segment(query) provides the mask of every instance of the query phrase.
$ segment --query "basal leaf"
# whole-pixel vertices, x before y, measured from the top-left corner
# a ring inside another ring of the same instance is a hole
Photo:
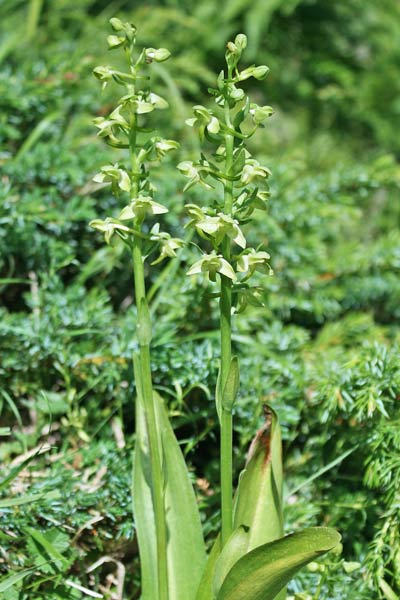
[[[206,564],[206,555],[197,503],[183,456],[167,416],[161,397],[155,393],[157,425],[162,444],[162,459],[165,487],[165,505],[168,541],[167,548],[169,600],[194,600]],[[142,600],[154,600],[157,596],[156,582],[157,578],[156,551],[156,541],[151,489],[151,469],[143,405],[138,397],[136,412],[137,423],[136,428],[137,434],[133,486],[134,484],[134,508],[142,568]]]
[[[219,534],[215,541],[207,560],[203,575],[199,585],[196,597],[196,600],[210,600],[213,596],[213,584],[216,564],[217,560],[220,555],[221,551],[221,537]]]
[[[263,428],[259,430],[251,445],[247,464],[241,475],[235,499],[234,512],[234,528],[244,526],[249,529],[248,551],[283,536],[282,487],[283,476],[282,471],[282,457],[280,429],[277,416],[268,406],[265,410],[266,422]]]
[[[237,561],[248,551],[249,537],[249,529],[244,527],[238,527],[229,538],[216,561],[213,582],[213,595],[208,598],[212,598],[216,596],[226,576]]]
[[[232,568],[228,574],[217,596],[217,600],[274,600],[280,592],[301,568],[336,546],[341,538],[340,534],[332,528],[314,527],[285,537],[256,548],[241,558]]]
[[[282,487],[282,457],[280,428],[276,414],[267,406],[265,410],[266,423],[258,432],[251,445],[246,466],[240,477],[238,489],[235,496],[234,513],[234,532],[224,549],[217,562],[213,589],[216,596],[227,573],[234,562],[258,546],[271,542],[283,536]],[[284,589],[277,598],[283,600],[286,595]]]
[[[149,447],[145,415],[143,407],[143,400],[140,386],[137,386],[137,395],[135,408],[136,428],[136,438],[134,459],[133,464],[132,485],[133,510],[138,541],[141,567],[141,588],[143,600],[150,600],[158,597],[157,572],[157,546],[154,514],[152,500],[151,475],[151,466],[149,452]],[[135,373],[139,372],[136,355],[134,355],[134,363]],[[140,381],[137,376],[136,381]]]

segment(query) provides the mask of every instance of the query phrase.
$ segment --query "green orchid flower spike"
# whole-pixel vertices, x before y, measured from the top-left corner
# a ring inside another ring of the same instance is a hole
[[[215,397],[220,431],[221,534],[212,549],[196,600],[269,600],[286,598],[285,586],[296,570],[311,560],[312,554],[318,555],[337,545],[340,537],[334,530],[314,528],[291,536],[283,537],[282,472],[281,443],[278,419],[271,409],[266,408],[266,423],[252,443],[251,456],[241,476],[237,492],[233,493],[232,470],[232,447],[233,415],[240,382],[238,357],[233,355],[232,340],[232,313],[243,311],[249,305],[261,305],[262,287],[248,283],[257,271],[271,276],[270,255],[265,249],[248,247],[243,230],[255,210],[267,210],[269,169],[251,156],[246,143],[273,114],[271,106],[257,106],[239,85],[251,78],[261,82],[268,75],[268,67],[253,65],[241,70],[238,64],[247,45],[247,37],[240,33],[233,42],[228,42],[225,56],[227,68],[218,75],[216,88],[210,90],[216,104],[213,108],[197,105],[193,107],[194,117],[187,120],[187,125],[197,129],[202,148],[199,160],[183,160],[177,167],[189,181],[183,192],[198,184],[213,192],[202,196],[202,207],[192,203],[186,205],[189,224],[207,244],[204,254],[188,269],[187,275],[205,276],[217,289],[215,296],[219,297],[221,359]]]
[[[124,52],[128,69],[125,73],[110,66],[97,67],[93,72],[103,85],[114,84],[123,88],[123,94],[109,115],[95,119],[99,137],[124,154],[116,164],[104,165],[93,181],[103,185],[111,185],[111,192],[120,199],[122,205],[116,215],[94,220],[89,225],[103,233],[107,244],[118,238],[129,248],[132,258],[137,317],[136,336],[137,350],[134,355],[134,371],[137,396],[135,405],[136,421],[136,444],[133,474],[133,508],[141,562],[141,587],[143,600],[163,600],[194,599],[204,568],[206,556],[196,499],[180,448],[169,423],[162,399],[153,390],[150,356],[152,335],[152,326],[146,292],[144,262],[151,256],[153,265],[176,256],[176,251],[183,246],[183,241],[162,230],[158,218],[168,212],[168,207],[153,198],[156,190],[151,181],[151,170],[168,154],[179,147],[176,141],[149,134],[154,132],[148,120],[153,111],[168,109],[167,101],[152,90],[149,74],[152,62],[165,62],[171,54],[164,48],[145,48],[138,51],[136,44],[136,28],[115,18],[110,20],[114,33],[107,38],[110,50]]]
[[[241,227],[255,209],[264,209],[268,189],[265,183],[270,175],[269,169],[252,157],[246,145],[247,141],[273,112],[269,107],[259,107],[248,98],[238,84],[250,78],[260,80],[266,77],[269,69],[265,66],[252,66],[240,71],[239,61],[247,45],[247,37],[240,33],[234,41],[227,44],[226,57],[227,71],[219,74],[217,82],[218,88],[210,90],[217,105],[214,110],[198,105],[193,108],[194,117],[185,122],[190,126],[197,128],[200,140],[214,143],[214,151],[210,153],[205,150],[197,162],[183,161],[177,167],[189,180],[184,191],[198,183],[209,189],[214,188],[218,190],[205,210],[191,204],[186,207],[197,233],[210,242],[213,248],[213,254],[206,254],[189,269],[188,274],[206,272],[211,281],[217,281],[216,274],[220,275],[219,282],[221,345],[220,390],[226,385],[232,358],[231,321],[234,296],[243,309],[243,281],[250,279],[256,270],[265,264],[270,254],[246,247],[246,239]],[[231,535],[233,526],[232,513],[232,409],[220,411],[221,437],[222,546]],[[232,242],[243,250],[238,256],[232,252]],[[242,125],[246,122],[251,122],[252,128],[245,134]]]
[[[197,129],[201,143],[208,144],[197,160],[183,160],[177,167],[188,180],[185,191],[198,184],[213,194],[201,206],[187,204],[188,227],[193,227],[205,245],[198,258],[187,270],[187,275],[206,278],[219,300],[221,360],[215,395],[216,407],[220,426],[221,532],[207,557],[197,502],[185,462],[162,399],[154,390],[151,364],[152,320],[145,278],[145,261],[149,267],[174,257],[185,242],[164,230],[159,220],[168,212],[168,198],[159,201],[151,176],[160,161],[179,147],[176,141],[158,136],[151,125],[152,112],[169,108],[167,101],[151,89],[151,64],[167,61],[171,53],[165,48],[137,48],[137,27],[113,17],[110,22],[113,32],[107,39],[110,51],[121,51],[126,59],[126,71],[109,66],[98,66],[93,72],[103,86],[116,85],[124,91],[110,114],[95,120],[99,137],[121,154],[114,164],[104,165],[93,179],[102,188],[108,186],[120,204],[115,213],[95,219],[89,225],[103,234],[107,244],[122,241],[132,256],[136,316],[135,349],[133,360],[136,391],[135,408],[135,447],[132,483],[133,509],[141,566],[141,599],[147,600],[283,600],[286,596],[285,586],[298,570],[338,545],[341,536],[330,528],[311,528],[284,537],[282,496],[283,482],[281,438],[278,417],[270,407],[264,407],[265,422],[254,438],[235,494],[232,479],[232,426],[236,400],[240,390],[239,358],[234,355],[232,345],[232,314],[260,302],[263,286],[249,284],[257,272],[272,274],[267,249],[248,247],[244,229],[255,210],[266,210],[270,171],[251,156],[245,143],[272,114],[272,108],[252,103],[240,84],[251,79],[262,81],[269,71],[266,66],[250,66],[240,71],[239,62],[247,45],[246,35],[240,34],[226,46],[226,69],[217,76],[216,88],[210,91],[216,104],[211,109],[197,104],[187,125]]]

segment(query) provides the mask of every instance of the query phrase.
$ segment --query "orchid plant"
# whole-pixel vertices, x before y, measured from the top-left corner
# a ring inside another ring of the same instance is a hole
[[[127,67],[124,72],[109,66],[99,66],[93,71],[104,87],[110,84],[121,86],[123,93],[115,109],[107,116],[95,119],[99,137],[121,152],[122,159],[113,164],[103,166],[94,179],[99,185],[110,185],[112,194],[121,199],[120,213],[92,221],[91,226],[101,232],[108,244],[120,239],[131,252],[137,316],[136,334],[137,348],[133,358],[136,390],[136,443],[133,471],[133,508],[141,562],[141,596],[143,600],[269,600],[286,598],[285,585],[300,568],[339,544],[340,534],[329,528],[311,528],[287,536],[283,536],[281,439],[277,416],[270,407],[265,407],[265,423],[254,439],[235,494],[232,479],[232,423],[235,399],[239,388],[239,359],[232,354],[231,323],[233,310],[243,311],[248,303],[257,303],[259,287],[249,285],[255,270],[270,273],[269,254],[265,249],[248,247],[243,229],[255,209],[265,210],[268,193],[265,183],[270,173],[251,156],[245,143],[272,114],[272,107],[253,104],[239,84],[250,78],[264,80],[269,70],[264,66],[253,66],[240,70],[238,65],[248,40],[242,33],[226,46],[226,69],[217,77],[217,87],[211,90],[216,105],[215,110],[196,105],[187,125],[197,128],[201,142],[209,147],[196,162],[183,161],[177,167],[189,180],[185,190],[198,183],[212,193],[209,205],[186,205],[189,222],[206,244],[205,253],[187,270],[190,276],[205,275],[218,289],[220,316],[221,361],[215,397],[221,432],[221,532],[207,557],[196,499],[179,445],[173,432],[162,398],[154,391],[151,368],[152,327],[146,286],[144,263],[149,260],[152,265],[175,256],[184,243],[163,230],[159,220],[168,210],[165,197],[160,203],[150,175],[166,154],[178,149],[177,141],[160,138],[150,125],[151,112],[169,108],[166,100],[152,91],[149,73],[152,62],[164,62],[171,54],[164,48],[136,48],[136,27],[113,17],[110,22],[113,32],[108,38],[109,49],[124,52]]]

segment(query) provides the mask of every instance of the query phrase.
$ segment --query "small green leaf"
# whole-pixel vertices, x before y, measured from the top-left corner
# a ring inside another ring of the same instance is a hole
[[[239,152],[236,154],[232,169],[232,173],[235,175],[241,174],[243,168],[245,164],[246,153],[244,149],[245,148],[241,148]]]
[[[303,566],[332,549],[340,542],[341,536],[335,529],[314,527],[285,537],[256,548],[241,558],[232,568],[228,574],[217,596],[217,600],[274,600],[277,595]]]
[[[222,395],[222,404],[223,408],[229,412],[231,412],[236,398],[239,387],[240,380],[239,365],[238,359],[235,355],[231,361],[230,367],[228,373],[225,383]]]
[[[215,398],[217,414],[218,414],[219,422],[221,422],[222,414],[222,392],[221,388],[222,384],[221,377],[221,366],[218,371],[216,386]]]
[[[143,299],[139,308],[138,314],[138,318],[136,330],[139,343],[140,346],[149,346],[152,338],[151,318],[149,310],[148,303]]]

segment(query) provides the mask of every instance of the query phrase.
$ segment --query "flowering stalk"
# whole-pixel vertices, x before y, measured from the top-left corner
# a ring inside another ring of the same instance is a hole
[[[145,70],[151,61],[165,61],[170,53],[165,49],[144,49],[135,57],[136,28],[130,24],[111,18],[114,34],[108,37],[109,49],[122,48],[129,68],[124,72],[108,66],[95,68],[95,75],[105,86],[112,81],[123,87],[125,92],[110,115],[96,119],[99,135],[111,146],[125,151],[128,162],[105,165],[94,179],[100,184],[110,184],[113,194],[126,200],[117,217],[93,220],[91,226],[102,232],[108,244],[119,238],[128,246],[132,256],[137,314],[136,332],[138,349],[133,358],[137,396],[133,502],[141,563],[141,596],[143,600],[172,600],[283,599],[287,582],[299,568],[337,545],[341,536],[327,528],[312,528],[283,538],[281,441],[277,416],[268,408],[265,425],[257,434],[235,496],[234,520],[232,514],[232,413],[239,386],[238,358],[232,355],[231,314],[245,309],[247,303],[256,304],[259,289],[248,284],[256,269],[270,272],[268,252],[248,247],[241,228],[256,208],[264,209],[267,195],[264,184],[270,172],[252,158],[244,144],[273,112],[270,107],[253,104],[238,85],[250,77],[263,80],[268,68],[252,66],[239,72],[238,63],[247,42],[243,34],[228,44],[226,54],[227,72],[219,75],[217,89],[211,90],[217,105],[217,112],[196,105],[189,125],[198,127],[200,138],[215,145],[210,158],[203,154],[198,162],[183,161],[178,167],[190,179],[186,189],[197,183],[212,190],[211,179],[219,189],[209,206],[186,205],[190,223],[208,245],[207,251],[189,268],[188,275],[206,274],[211,282],[217,283],[220,309],[221,361],[216,391],[216,403],[221,431],[222,532],[207,560],[198,507],[185,462],[161,399],[153,389],[150,358],[151,322],[145,284],[144,261],[158,251],[151,265],[173,256],[183,242],[160,230],[158,217],[168,209],[153,199],[154,187],[149,180],[149,167],[178,146],[176,142],[153,136],[145,120],[147,113],[167,107],[166,100],[151,92]]]
[[[220,420],[221,494],[222,546],[224,546],[232,532],[233,522],[233,503],[232,462],[232,435],[233,431],[232,420],[232,409],[222,403]],[[223,388],[227,380],[232,358],[231,320],[232,302],[232,279],[225,275],[221,275],[220,316],[221,362],[221,383]],[[225,135],[225,172],[228,176],[232,176],[233,155],[234,147],[234,137],[229,131],[232,127],[229,103],[225,102],[224,110],[225,124],[227,128]],[[224,204],[223,211],[230,217],[232,216],[233,202],[233,180],[227,180],[224,186]],[[222,255],[228,263],[231,259],[231,250],[229,238],[225,235],[222,244]],[[228,65],[228,80],[232,77],[232,67]]]
[[[251,102],[238,84],[251,77],[261,80],[267,75],[268,67],[255,65],[239,72],[238,63],[247,44],[246,36],[239,34],[233,42],[228,42],[226,54],[227,71],[219,74],[217,90],[210,90],[218,107],[215,112],[202,106],[194,106],[194,118],[188,119],[187,124],[198,128],[200,140],[209,142],[216,147],[210,158],[203,154],[198,162],[184,161],[177,166],[189,180],[185,190],[198,183],[207,189],[212,189],[209,179],[216,181],[221,192],[207,208],[190,204],[186,206],[190,221],[201,237],[211,243],[212,252],[205,254],[189,269],[188,274],[206,273],[211,281],[219,280],[219,293],[221,361],[216,393],[216,402],[220,425],[220,452],[222,545],[224,546],[232,532],[233,523],[232,446],[232,415],[239,384],[239,370],[237,357],[232,356],[232,329],[231,318],[233,306],[236,311],[243,310],[248,302],[257,303],[258,288],[249,286],[247,282],[257,268],[271,273],[268,253],[248,247],[240,226],[248,221],[255,208],[265,209],[267,196],[265,181],[269,175],[269,170],[252,158],[246,147],[246,142],[273,112],[269,106],[261,107]],[[237,247],[241,248],[239,254],[234,251]]]
[[[108,66],[95,68],[94,74],[105,86],[112,81],[125,88],[125,93],[118,102],[117,108],[107,117],[99,117],[94,121],[99,130],[98,135],[113,147],[128,150],[129,164],[105,165],[93,180],[99,183],[108,183],[117,197],[128,197],[128,202],[119,213],[118,218],[109,217],[104,220],[97,219],[91,222],[91,226],[103,232],[107,243],[116,235],[128,246],[132,254],[137,320],[136,331],[139,349],[134,358],[134,369],[138,397],[143,403],[150,456],[153,506],[155,523],[158,585],[158,599],[168,600],[167,532],[164,497],[164,484],[162,468],[162,442],[157,426],[157,399],[153,390],[150,355],[151,327],[149,308],[146,296],[144,262],[157,249],[160,254],[151,264],[158,263],[166,257],[175,256],[175,250],[182,245],[181,240],[173,238],[166,232],[160,232],[160,223],[156,223],[149,230],[148,219],[167,212],[167,208],[153,200],[154,187],[149,180],[149,163],[157,163],[170,151],[179,147],[175,141],[148,136],[149,128],[144,122],[144,116],[156,109],[163,109],[168,106],[165,100],[150,90],[145,70],[148,64],[154,61],[161,62],[170,57],[167,49],[144,49],[137,55],[135,51],[136,28],[115,18],[110,21],[114,34],[108,37],[109,49],[123,48],[127,61],[127,73]]]

